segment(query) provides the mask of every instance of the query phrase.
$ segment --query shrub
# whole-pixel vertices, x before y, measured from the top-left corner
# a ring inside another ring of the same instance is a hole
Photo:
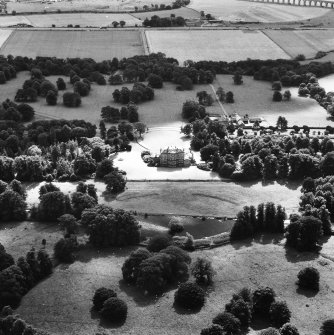
[[[93,304],[96,310],[99,311],[103,308],[104,302],[110,298],[116,298],[117,296],[117,295],[112,289],[108,289],[104,287],[101,287],[95,291],[95,293],[93,297]]]
[[[222,312],[224,313],[220,313],[213,319],[212,323],[220,325],[226,333],[226,335],[231,335],[238,334],[240,331],[241,324],[239,319],[237,318],[232,314],[227,312]]]
[[[291,313],[285,301],[278,301],[272,303],[269,312],[271,321],[274,326],[278,328],[279,327],[290,321]]]
[[[213,277],[215,273],[211,263],[212,262],[204,258],[198,258],[192,266],[191,271],[192,274],[195,278],[197,283],[200,284],[211,284],[213,280]]]
[[[299,335],[299,332],[297,328],[289,323],[285,323],[280,329],[280,334],[283,335]]]
[[[63,238],[56,242],[56,243],[54,247],[54,252],[55,258],[57,258],[60,262],[69,263],[73,261],[74,257],[73,253],[76,247],[76,242],[74,239],[70,238]]]
[[[151,252],[158,252],[163,249],[167,248],[171,243],[171,240],[168,236],[164,235],[160,234],[162,235],[156,235],[151,238],[148,244],[147,249]]]
[[[279,331],[276,329],[271,327],[266,329],[265,329],[260,332],[259,335],[280,335]]]
[[[176,234],[180,233],[184,231],[184,225],[172,219],[169,223],[168,225],[169,227],[169,231],[168,231],[170,235],[174,236]]]
[[[320,329],[320,335],[333,335],[334,333],[334,319],[328,319],[330,320],[325,320],[322,325]]]
[[[312,267],[306,267],[299,272],[297,276],[298,280],[297,284],[298,284],[300,288],[314,290],[319,290],[319,283],[320,275],[318,270]]]
[[[101,311],[101,316],[105,319],[111,322],[120,322],[125,321],[125,320],[127,316],[127,307],[126,303],[122,300],[118,298],[114,297],[108,299],[104,302],[103,307]]]
[[[186,282],[188,283],[182,283],[179,287],[175,294],[174,301],[175,304],[184,308],[188,309],[192,309],[192,310],[201,308],[204,304],[205,300],[205,293],[203,289],[201,287],[194,283]]]
[[[215,324],[207,328],[202,329],[200,335],[224,335],[226,334],[224,330],[220,325]]]
[[[276,295],[273,289],[269,287],[263,287],[258,289],[253,292],[253,302],[254,312],[261,315],[268,315],[270,308],[271,304],[275,301],[275,297]]]

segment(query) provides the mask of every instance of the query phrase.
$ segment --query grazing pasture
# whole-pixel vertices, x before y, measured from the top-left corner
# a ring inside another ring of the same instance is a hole
[[[329,10],[320,8],[282,5],[272,4],[254,3],[246,1],[230,0],[219,1],[215,0],[192,0],[188,7],[192,8],[198,11],[204,11],[211,14],[215,17],[230,21],[262,22],[268,23],[271,22],[280,22],[297,21],[320,16],[326,14]]]
[[[213,318],[222,311],[235,292],[246,286],[252,289],[262,286],[270,286],[275,290],[278,300],[286,300],[292,314],[291,323],[296,325],[301,334],[318,334],[322,321],[332,317],[331,313],[334,307],[333,280],[333,264],[327,258],[311,253],[301,254],[283,247],[280,235],[268,235],[254,241],[247,240],[218,248],[193,252],[191,256],[193,263],[198,256],[210,259],[217,274],[214,278],[214,285],[208,288],[206,302],[202,309],[195,313],[184,313],[173,307],[174,295],[176,287],[172,288],[162,296],[150,297],[142,294],[135,288],[126,284],[122,280],[121,267],[125,259],[134,248],[116,248],[98,251],[88,248],[82,250],[73,264],[57,266],[50,277],[40,283],[26,294],[16,313],[33,325],[56,335],[75,335],[84,334],[91,335],[103,332],[126,335],[140,334],[151,335],[157,334],[168,335],[200,334],[201,329],[210,325]],[[119,297],[125,300],[128,306],[128,318],[122,326],[115,326],[111,329],[105,329],[105,324],[101,324],[96,312],[91,310],[94,291],[102,286],[114,289]],[[320,290],[315,296],[310,297],[307,292],[299,291],[296,285],[297,273],[306,266],[313,266],[321,271]],[[10,239],[3,244],[9,253],[15,251]],[[45,235],[48,243],[54,239],[46,228]],[[269,323],[257,325],[255,329],[259,330],[268,327]],[[24,255],[31,245],[27,245],[21,249]],[[255,331],[251,329],[249,333],[253,335]],[[0,237],[2,244],[4,238]]]
[[[289,59],[290,57],[278,46],[260,31],[224,30],[174,30],[173,33],[167,31],[147,30],[146,35],[150,52],[154,53],[159,52],[164,52],[167,56],[176,58],[181,64],[186,60],[200,61],[201,60],[226,61],[228,62],[240,60],[244,60],[248,58],[257,59]]]
[[[281,47],[283,50],[293,58],[300,54],[304,54],[306,58],[314,58],[318,51],[322,51],[326,52],[334,50],[334,34],[332,30],[305,30],[291,31],[269,30],[264,30],[265,34]]]
[[[0,26],[4,27],[18,24],[23,23],[31,25],[35,27],[50,27],[54,24],[57,27],[66,27],[70,24],[75,25],[79,25],[82,27],[93,27],[112,26],[112,21],[123,21],[127,24],[124,26],[130,26],[141,25],[141,21],[134,17],[129,14],[98,13],[65,13],[61,14],[51,14],[19,16],[5,16],[1,18],[0,22]]]
[[[122,58],[145,53],[144,52],[139,31],[131,30],[95,31],[38,31],[18,30],[13,32],[6,44],[0,50],[1,54],[7,55],[11,54],[15,56],[24,55],[28,57],[45,56],[49,56],[63,58],[71,57],[92,58],[98,61],[110,59],[114,57]]]
[[[255,117],[260,116],[267,120],[271,125],[275,125],[279,116],[284,116],[288,121],[289,126],[297,125],[320,126],[324,127],[328,125],[334,125],[333,121],[328,118],[328,114],[325,109],[320,106],[315,100],[298,96],[298,88],[289,88],[283,87],[282,94],[285,90],[290,89],[292,95],[290,101],[272,102],[273,93],[270,83],[266,82],[253,80],[253,77],[243,76],[243,85],[234,85],[232,76],[226,75],[218,75],[214,84],[215,88],[223,87],[225,91],[232,91],[234,94],[235,103],[231,104],[224,104],[224,108],[228,114],[237,113],[241,116],[247,114]]]

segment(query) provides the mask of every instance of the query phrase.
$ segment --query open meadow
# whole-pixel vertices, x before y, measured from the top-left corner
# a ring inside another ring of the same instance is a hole
[[[214,17],[230,21],[261,22],[267,23],[268,22],[283,22],[296,21],[318,17],[327,13],[329,10],[320,8],[282,5],[272,4],[254,3],[246,1],[230,0],[219,1],[215,0],[192,0],[188,7],[192,8],[198,11],[204,11],[213,15]]]
[[[57,27],[66,27],[70,24],[74,25],[72,26],[78,25],[82,27],[95,27],[112,26],[112,22],[115,21],[119,22],[122,21],[126,22],[125,26],[134,26],[136,25],[141,26],[141,21],[129,14],[99,13],[64,13],[62,14],[47,14],[33,15],[19,16],[21,15],[13,16],[7,16],[1,17],[0,23],[0,27],[4,27],[24,23],[30,25],[34,27],[51,27],[53,24]]]
[[[144,53],[140,33],[139,31],[132,30],[94,31],[51,31],[17,30],[12,33],[10,37],[0,50],[1,54],[6,55],[11,54],[15,56],[20,55],[24,55],[28,57],[47,56],[62,58],[74,57],[89,58],[94,58],[97,62],[115,57],[122,58]]]
[[[173,33],[165,30],[163,31],[145,30],[146,35],[150,52],[163,52],[169,57],[175,57],[181,64],[186,60],[201,61],[199,60],[225,61],[230,62],[249,58],[254,59],[287,59],[291,58],[281,48],[260,31],[236,30],[173,30]]]
[[[296,325],[301,334],[318,334],[322,321],[331,317],[334,306],[334,270],[333,263],[327,259],[326,253],[319,255],[311,253],[298,253],[282,246],[281,235],[270,235],[254,241],[247,240],[211,250],[204,250],[191,253],[193,262],[198,256],[210,259],[216,272],[213,286],[208,289],[206,303],[198,313],[185,313],[173,307],[175,288],[171,289],[161,296],[151,297],[144,296],[136,289],[122,282],[121,267],[125,259],[134,248],[110,249],[97,251],[87,247],[80,251],[75,262],[69,265],[58,265],[51,276],[32,289],[23,299],[17,313],[34,326],[41,328],[54,334],[89,335],[104,331],[110,334],[134,335],[138,334],[153,335],[157,334],[168,335],[199,334],[202,328],[209,326],[213,317],[223,310],[233,293],[245,286],[254,289],[261,285],[273,287],[279,300],[286,300],[292,314],[291,323]],[[95,312],[91,310],[92,304],[91,300],[95,290],[102,286],[113,288],[121,299],[125,300],[128,306],[128,318],[122,327],[101,324]],[[299,290],[295,284],[298,272],[306,266],[313,266],[321,271],[320,290],[316,295]],[[7,235],[16,236],[9,228],[0,237],[0,241],[9,253],[13,253],[16,257],[27,252],[31,244],[17,246]],[[58,233],[52,228],[45,225],[45,233],[38,236],[47,239],[47,246],[52,243]],[[255,323],[249,333],[254,335],[256,331],[268,327],[269,323]],[[323,248],[332,245],[332,237]],[[25,223],[21,223],[21,229],[24,229]],[[13,226],[14,231],[19,229]]]
[[[275,125],[278,117],[283,115],[288,121],[288,126],[296,125],[321,126],[333,125],[333,121],[328,118],[328,114],[325,109],[320,106],[314,99],[298,97],[298,88],[293,88],[283,87],[282,91],[290,89],[292,95],[290,101],[274,102],[272,100],[273,92],[271,88],[271,83],[262,81],[256,81],[251,77],[243,76],[243,85],[234,85],[232,76],[228,75],[218,75],[214,85],[216,89],[220,86],[226,91],[231,90],[234,94],[235,103],[231,104],[224,104],[224,108],[228,114],[237,113],[241,116],[247,114],[254,117],[262,117],[268,121],[270,125]]]
[[[322,30],[301,30],[297,31],[269,30],[264,30],[264,33],[276,43],[289,55],[294,58],[300,54],[303,54],[307,58],[314,58],[318,51],[322,51],[326,52],[330,51],[334,51],[334,34],[332,30]]]

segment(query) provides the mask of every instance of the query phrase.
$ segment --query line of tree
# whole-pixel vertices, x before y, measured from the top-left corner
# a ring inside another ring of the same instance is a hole
[[[176,18],[175,14],[171,14],[170,17],[160,17],[157,15],[152,16],[150,19],[146,18],[143,22],[143,26],[148,27],[174,27],[174,26],[178,27],[185,26],[186,23],[184,18],[181,16],[177,16]]]

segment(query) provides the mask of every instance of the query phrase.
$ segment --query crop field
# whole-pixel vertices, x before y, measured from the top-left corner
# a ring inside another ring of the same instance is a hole
[[[88,248],[81,250],[74,264],[57,266],[53,274],[35,287],[24,297],[17,313],[24,319],[33,325],[57,335],[79,335],[84,334],[91,335],[104,331],[125,335],[143,334],[148,335],[160,334],[167,335],[199,334],[202,328],[209,326],[213,317],[223,310],[225,305],[236,291],[246,286],[252,289],[262,286],[269,286],[275,290],[278,300],[286,300],[292,314],[291,323],[297,326],[301,334],[318,334],[321,322],[331,317],[334,306],[334,274],[333,263],[321,255],[309,253],[298,253],[283,247],[280,234],[253,241],[247,240],[211,250],[204,250],[191,253],[193,261],[198,257],[204,257],[210,259],[215,270],[214,285],[207,290],[206,304],[198,313],[183,313],[173,307],[175,286],[162,296],[152,297],[145,296],[136,289],[123,283],[121,269],[122,264],[133,248],[109,249],[97,252]],[[95,313],[91,310],[94,291],[101,286],[113,288],[121,299],[125,300],[128,306],[128,316],[124,325],[110,328],[106,330]],[[296,282],[297,273],[306,266],[313,266],[321,271],[320,290],[317,294],[311,297],[306,293],[297,289]],[[24,254],[28,251],[30,244],[20,246],[19,251],[16,244],[10,243],[14,239],[23,237],[15,231],[23,229],[21,224],[11,230],[7,228],[0,239],[8,252],[15,255]],[[59,233],[52,228],[46,228],[45,234],[38,232],[39,236],[47,239],[47,247],[57,239]],[[266,328],[270,324],[259,324],[249,334],[254,335],[256,330]],[[324,246],[324,248],[333,244],[331,239]],[[41,224],[35,229],[43,229]]]
[[[317,17],[325,14],[329,11],[326,9],[310,7],[297,7],[285,5],[279,5],[256,3],[252,3],[247,1],[229,0],[220,1],[214,0],[192,0],[188,7],[192,8],[198,11],[204,11],[211,14],[215,17],[225,20],[234,21],[259,22],[280,22],[297,21]]]
[[[185,18],[200,18],[200,13],[197,11],[193,9],[186,7],[181,7],[181,8],[170,10],[155,11],[149,12],[144,12],[132,13],[133,16],[139,19],[144,20],[153,16],[154,15],[156,15],[160,17],[170,17],[171,14],[175,14],[175,16],[181,16]]]
[[[113,21],[122,21],[126,22],[126,26],[130,26],[141,25],[141,21],[134,17],[129,14],[93,13],[65,13],[61,14],[51,14],[19,16],[5,16],[1,18],[0,22],[0,26],[9,26],[18,24],[23,23],[31,25],[35,27],[51,27],[53,23],[58,27],[67,27],[68,24],[76,25],[80,25],[82,27],[91,27],[112,26]]]
[[[93,58],[97,61],[111,59],[114,57],[122,58],[145,53],[144,52],[139,31],[135,31],[125,30],[121,31],[117,30],[113,31],[31,31],[22,30],[18,31],[14,31],[6,43],[4,47],[0,49],[0,53],[6,55],[10,54],[15,55],[24,55],[28,57],[44,56],[48,56],[64,58],[70,57]]]
[[[210,30],[176,30],[171,33],[167,31],[147,30],[146,34],[150,52],[164,52],[167,56],[176,58],[181,64],[186,60],[190,59],[195,61],[206,60],[211,60],[216,61],[220,60],[230,62],[249,58],[256,59],[287,59],[291,58],[283,50],[260,31]]]
[[[283,115],[288,121],[288,125],[301,124],[311,126],[321,126],[334,125],[333,121],[328,119],[328,113],[316,101],[309,98],[298,97],[298,88],[287,88],[283,87],[282,91],[290,89],[292,96],[290,101],[274,102],[272,100],[273,93],[270,82],[256,81],[249,77],[243,76],[243,85],[234,85],[232,76],[226,75],[218,75],[214,84],[216,89],[220,86],[226,91],[232,91],[234,94],[235,103],[231,104],[224,104],[224,108],[228,114],[237,113],[241,116],[248,114],[251,116],[260,116],[267,120],[272,125],[276,124],[277,118]]]
[[[146,0],[96,0],[92,1],[86,0],[63,0],[58,1],[23,1],[17,2],[11,1],[7,3],[7,8],[9,13],[14,10],[18,13],[23,12],[53,12],[61,10],[62,11],[91,11],[95,10],[102,11],[135,11],[135,7],[142,9],[144,5],[151,7],[152,1]],[[160,5],[161,3],[166,4],[166,1],[162,0],[154,0],[154,4]]]
[[[289,31],[269,30],[265,30],[265,34],[269,37],[276,43],[288,54],[293,58],[300,54],[304,54],[306,58],[314,58],[318,51],[324,51],[326,52],[334,50],[334,34],[332,30],[311,30]]]

